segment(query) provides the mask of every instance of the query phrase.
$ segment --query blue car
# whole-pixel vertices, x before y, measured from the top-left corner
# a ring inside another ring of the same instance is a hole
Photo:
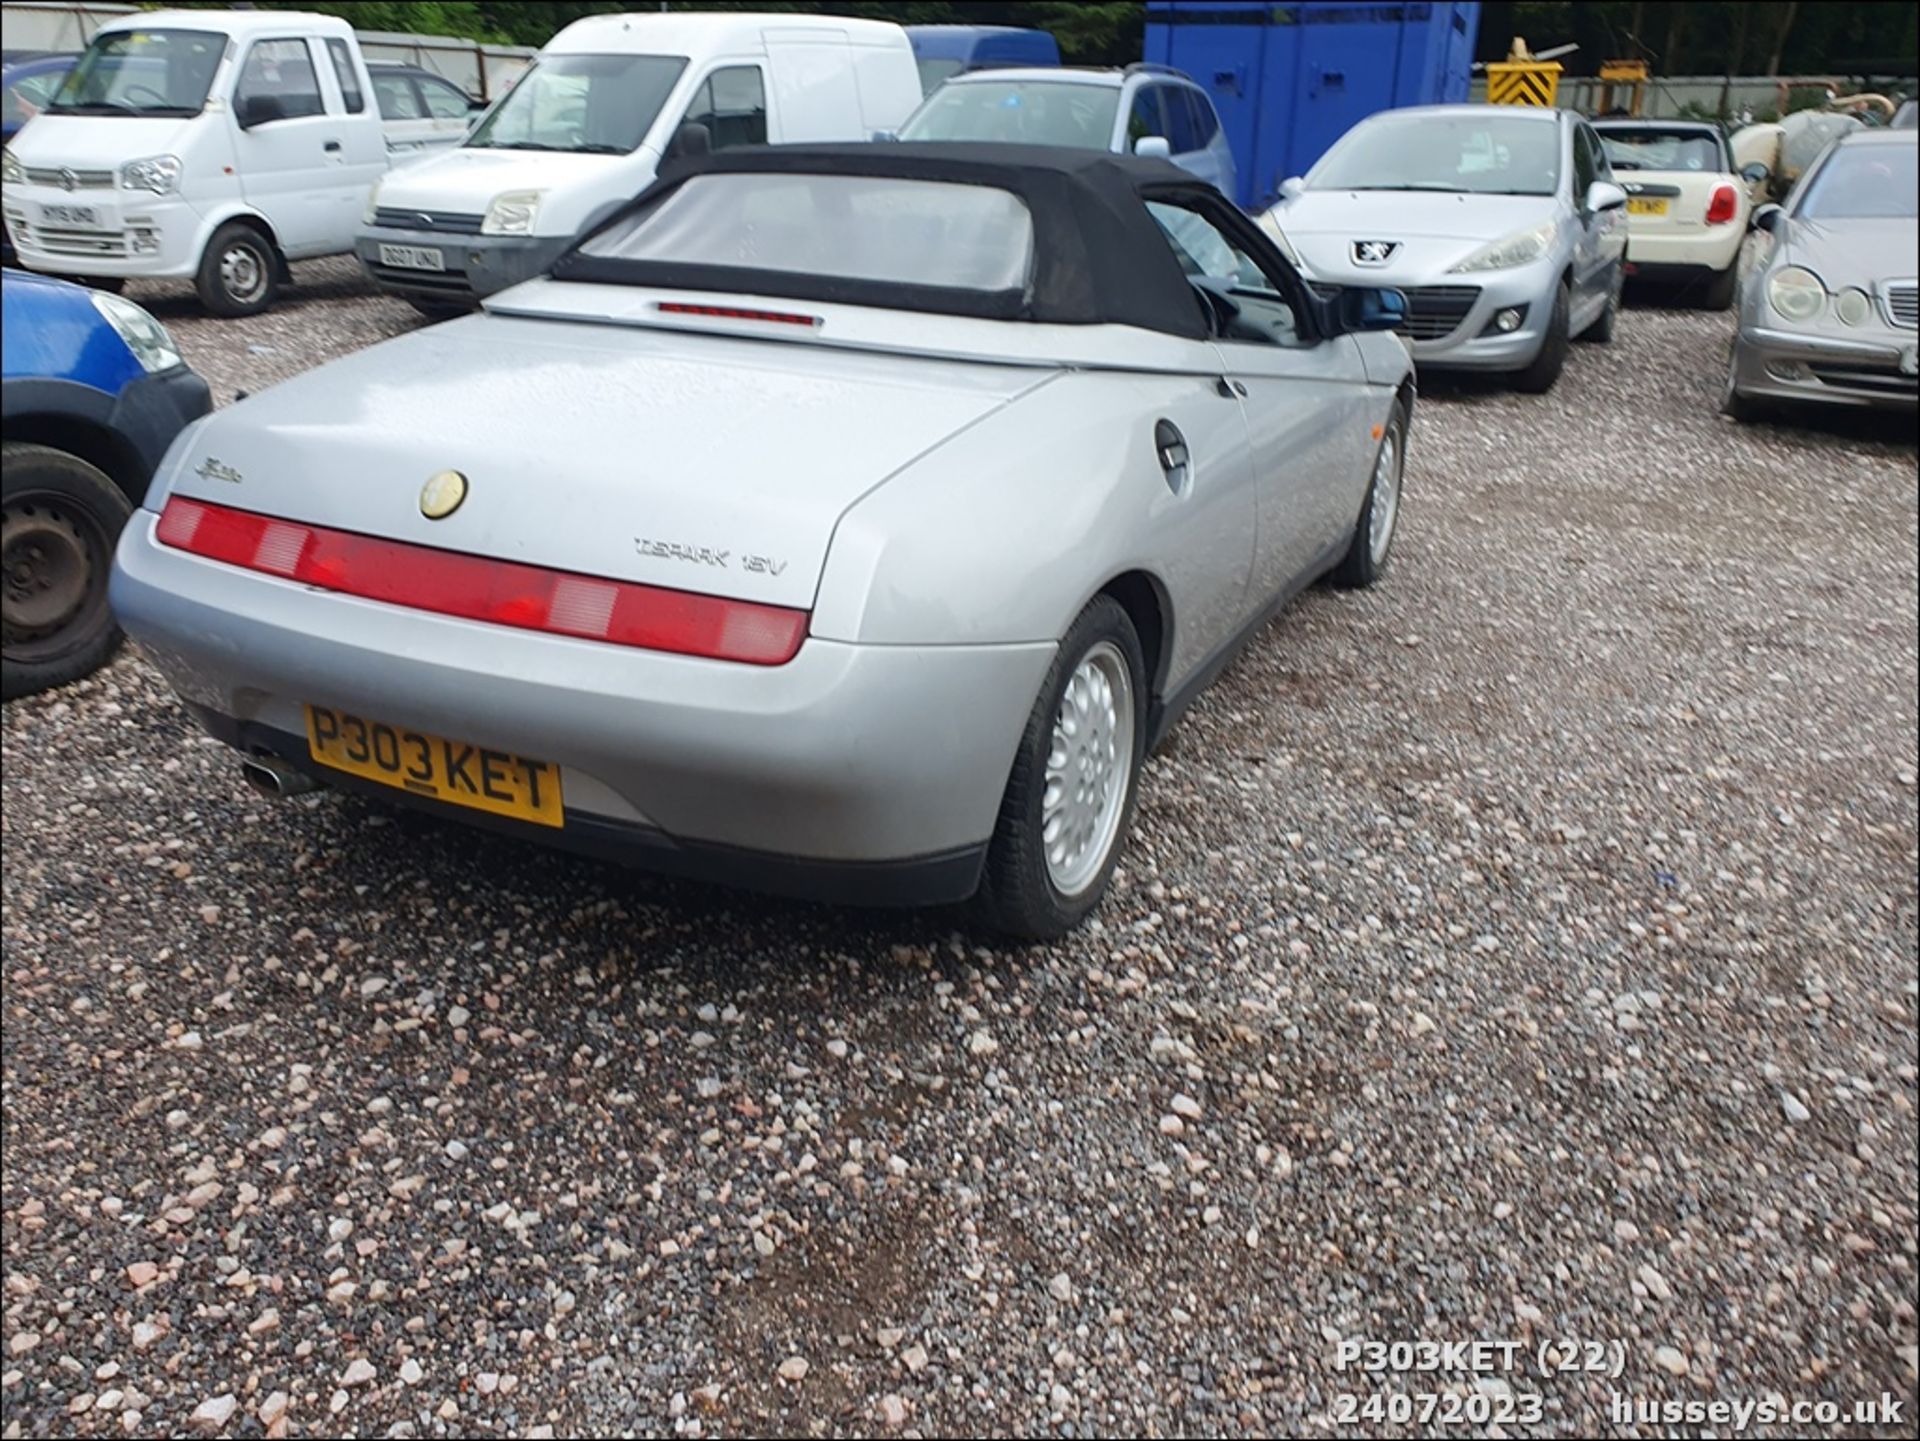
[[[167,330],[141,307],[119,296],[8,268],[0,274],[0,541],[0,694],[8,699],[68,682],[98,669],[119,645],[120,633],[109,608],[107,586],[116,540],[170,444],[187,425],[211,410],[210,387],[183,362]]]

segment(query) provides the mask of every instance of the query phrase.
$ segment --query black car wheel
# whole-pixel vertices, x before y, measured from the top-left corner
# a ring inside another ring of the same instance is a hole
[[[0,482],[0,630],[0,693],[8,699],[69,682],[98,668],[111,656],[121,637],[108,605],[108,580],[114,546],[133,506],[112,479],[76,456],[42,445],[8,442],[0,450],[5,471]]]

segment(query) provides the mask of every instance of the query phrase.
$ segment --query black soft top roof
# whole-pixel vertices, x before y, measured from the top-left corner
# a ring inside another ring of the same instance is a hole
[[[728,291],[1045,323],[1131,325],[1197,339],[1207,336],[1206,318],[1170,246],[1142,203],[1144,199],[1217,194],[1202,181],[1166,161],[1074,149],[1007,144],[941,142],[739,147],[668,164],[651,186],[581,239],[551,267],[553,278]],[[619,259],[585,254],[578,247],[590,236],[650,206],[696,175],[784,173],[881,177],[990,186],[1020,197],[1033,219],[1033,270],[1024,291],[986,292],[727,266]]]

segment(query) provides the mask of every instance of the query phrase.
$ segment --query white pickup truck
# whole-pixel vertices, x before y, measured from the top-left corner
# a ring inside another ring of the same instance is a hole
[[[372,188],[393,161],[412,162],[420,150],[393,145],[377,99],[378,70],[370,73],[350,25],[340,18],[300,12],[194,10],[141,13],[103,25],[47,107],[19,132],[0,163],[0,205],[19,260],[29,269],[107,283],[131,277],[191,278],[205,307],[222,316],[251,315],[272,306],[289,261],[350,252]]]

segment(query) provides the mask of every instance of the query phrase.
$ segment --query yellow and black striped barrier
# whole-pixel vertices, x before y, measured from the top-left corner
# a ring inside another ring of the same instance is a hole
[[[1558,81],[1563,68],[1557,61],[1491,62],[1486,67],[1488,80],[1487,97],[1489,103],[1498,104],[1552,107],[1556,104]]]

